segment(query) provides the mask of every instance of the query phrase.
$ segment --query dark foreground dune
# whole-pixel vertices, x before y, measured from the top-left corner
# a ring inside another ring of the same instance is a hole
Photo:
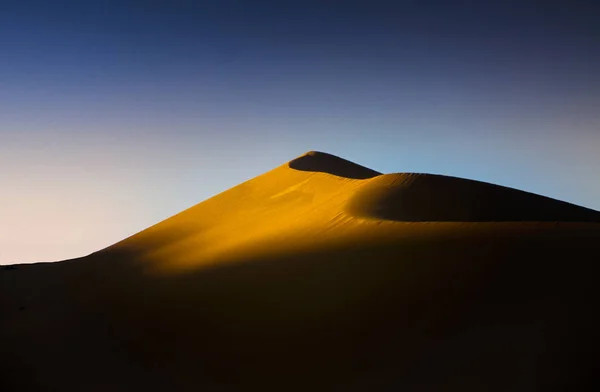
[[[538,195],[474,181],[433,175],[379,173],[328,154],[312,152],[212,198],[108,248],[83,258],[56,263],[12,266],[0,270],[0,391],[239,391],[243,390],[404,391],[598,391],[600,343],[596,313],[600,305],[596,269],[600,246],[600,213]]]

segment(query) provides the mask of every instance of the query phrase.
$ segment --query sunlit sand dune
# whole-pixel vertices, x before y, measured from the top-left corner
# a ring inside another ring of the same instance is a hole
[[[383,174],[326,153],[311,152],[224,192],[112,246],[83,258],[56,263],[14,266],[0,270],[0,390],[81,391],[249,390],[398,391],[579,391],[597,379],[600,347],[594,314],[599,307],[595,268],[600,248],[600,212],[538,195],[477,181],[427,174]]]

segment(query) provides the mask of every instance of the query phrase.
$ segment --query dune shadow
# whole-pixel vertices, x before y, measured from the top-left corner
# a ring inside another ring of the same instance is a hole
[[[546,390],[543,386],[561,384],[562,390],[576,390],[582,379],[593,376],[599,345],[594,309],[598,307],[595,260],[587,255],[598,253],[598,231],[557,229],[550,233],[541,231],[525,236],[515,233],[505,236],[488,235],[415,238],[408,241],[373,241],[341,243],[331,246],[270,254],[240,255],[240,261],[174,275],[148,275],[135,260],[138,249],[114,249],[72,262],[23,267],[20,296],[28,299],[31,286],[65,308],[23,336],[50,330],[62,339],[48,339],[47,347],[67,358],[58,374],[69,380],[74,370],[104,377],[105,385],[133,385],[135,390],[341,390],[350,391],[381,390],[426,391],[479,391],[479,385],[490,386],[487,391]],[[2,387],[39,389],[19,378],[28,376],[26,364],[17,362],[20,348],[3,336],[3,348],[11,342],[8,372]],[[7,282],[17,283],[8,273],[0,284],[0,300],[15,297]],[[133,365],[140,373],[120,372],[116,361]],[[532,388],[527,377],[531,374],[543,375]],[[5,312],[2,317],[23,317],[21,312]],[[475,375],[480,382],[474,389],[469,382]],[[87,343],[82,352],[75,345]],[[36,311],[28,304],[26,314]]]
[[[304,390],[315,385],[327,385],[333,391],[345,379],[349,384],[365,379],[379,379],[389,386],[392,381],[403,387],[411,378],[423,374],[443,380],[450,371],[461,371],[466,378],[475,365],[483,362],[490,369],[489,382],[508,369],[540,365],[520,356],[523,347],[508,350],[495,344],[497,335],[482,341],[474,339],[450,357],[438,342],[451,343],[455,333],[470,336],[484,325],[496,326],[513,325],[505,340],[513,339],[515,329],[520,343],[531,337],[529,326],[534,322],[553,329],[555,334],[580,332],[588,314],[579,302],[593,285],[592,270],[594,262],[583,256],[598,247],[582,235],[570,233],[558,242],[550,238],[488,238],[451,241],[446,239],[356,246],[348,244],[340,248],[320,249],[246,260],[242,263],[171,276],[143,277],[132,275],[128,280],[112,285],[116,291],[105,308],[111,309],[114,323],[123,326],[120,331],[137,338],[129,343],[134,361],[150,362],[159,371],[172,372],[192,383],[212,385],[234,384],[228,390],[238,390],[245,386],[271,383],[280,387],[295,379]],[[557,368],[563,376],[576,373],[560,351],[548,357],[538,354],[546,368]],[[555,324],[567,310],[577,317],[576,322]],[[462,390],[460,381],[454,380],[454,387],[430,390]],[[463,350],[482,353],[478,358],[459,354]],[[570,342],[569,349],[580,348],[582,340]],[[536,251],[537,257],[529,258],[524,250]],[[565,271],[565,259],[574,264]],[[537,350],[532,342],[524,350]],[[585,358],[584,365],[589,366],[592,358]],[[452,367],[458,359],[463,367]],[[556,348],[547,342],[546,351]]]
[[[295,170],[313,172],[320,172],[352,179],[366,179],[381,175],[376,171],[335,156],[321,152],[311,151],[300,157],[289,162],[289,167]]]

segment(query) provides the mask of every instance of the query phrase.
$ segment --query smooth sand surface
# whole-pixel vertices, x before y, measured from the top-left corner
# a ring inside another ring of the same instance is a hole
[[[233,390],[416,391],[589,391],[599,372],[600,339],[595,314],[599,308],[596,266],[600,248],[600,212],[526,192],[470,180],[426,174],[382,174],[326,153],[311,152],[224,192],[112,246],[83,258],[61,262],[5,267],[0,270],[0,391],[229,391]]]

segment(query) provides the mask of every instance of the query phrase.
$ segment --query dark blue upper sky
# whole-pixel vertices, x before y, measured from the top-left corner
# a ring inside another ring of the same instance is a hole
[[[39,249],[39,253],[15,253],[14,258],[60,257],[62,249],[92,250],[128,235],[218,192],[313,149],[331,152],[383,172],[418,171],[455,175],[507,185],[600,209],[600,187],[595,180],[600,162],[600,7],[590,2],[448,1],[30,1],[0,1],[0,178],[6,190],[0,201],[0,221],[20,222],[24,234],[38,229],[38,248],[23,243],[22,249]],[[26,237],[12,226],[0,235],[13,244]],[[101,226],[87,210],[91,204],[104,220]],[[47,250],[44,240],[56,247],[56,252]],[[57,219],[65,226],[56,230]]]
[[[134,112],[173,102],[172,96],[183,103],[170,108],[183,115],[201,100],[203,109],[213,116],[223,109],[230,115],[273,99],[288,111],[308,114],[302,105],[321,102],[326,106],[338,94],[352,107],[367,94],[379,110],[395,108],[396,102],[410,96],[415,106],[422,100],[453,98],[456,102],[479,95],[475,101],[483,104],[515,99],[514,105],[556,105],[579,106],[571,110],[587,110],[590,103],[596,103],[599,87],[600,43],[599,12],[593,7],[573,3],[530,5],[524,2],[478,2],[416,1],[412,2],[340,1],[163,1],[112,1],[36,2],[19,1],[12,4],[2,2],[0,32],[3,60],[0,65],[3,84],[2,105],[32,104],[31,110],[54,110],[48,99],[59,103],[73,99],[93,114],[100,110],[106,116],[129,104]]]
[[[293,71],[306,78],[317,72],[327,74],[341,71],[353,76],[372,71],[388,75],[401,74],[404,70],[445,73],[449,76],[463,72],[491,74],[506,69],[506,74],[537,72],[562,79],[582,80],[597,76],[594,67],[599,61],[600,31],[597,8],[574,2],[542,3],[534,6],[523,2],[457,2],[435,1],[393,2],[363,1],[221,1],[55,1],[2,3],[0,26],[4,55],[2,70],[21,75],[74,78],[90,83],[96,78],[114,78],[106,82],[118,83],[135,76],[135,82],[162,76],[167,79],[175,73],[198,73],[220,71],[224,74],[247,71],[246,79],[257,73],[256,78],[265,77],[266,70],[280,70],[271,77],[276,78]]]

